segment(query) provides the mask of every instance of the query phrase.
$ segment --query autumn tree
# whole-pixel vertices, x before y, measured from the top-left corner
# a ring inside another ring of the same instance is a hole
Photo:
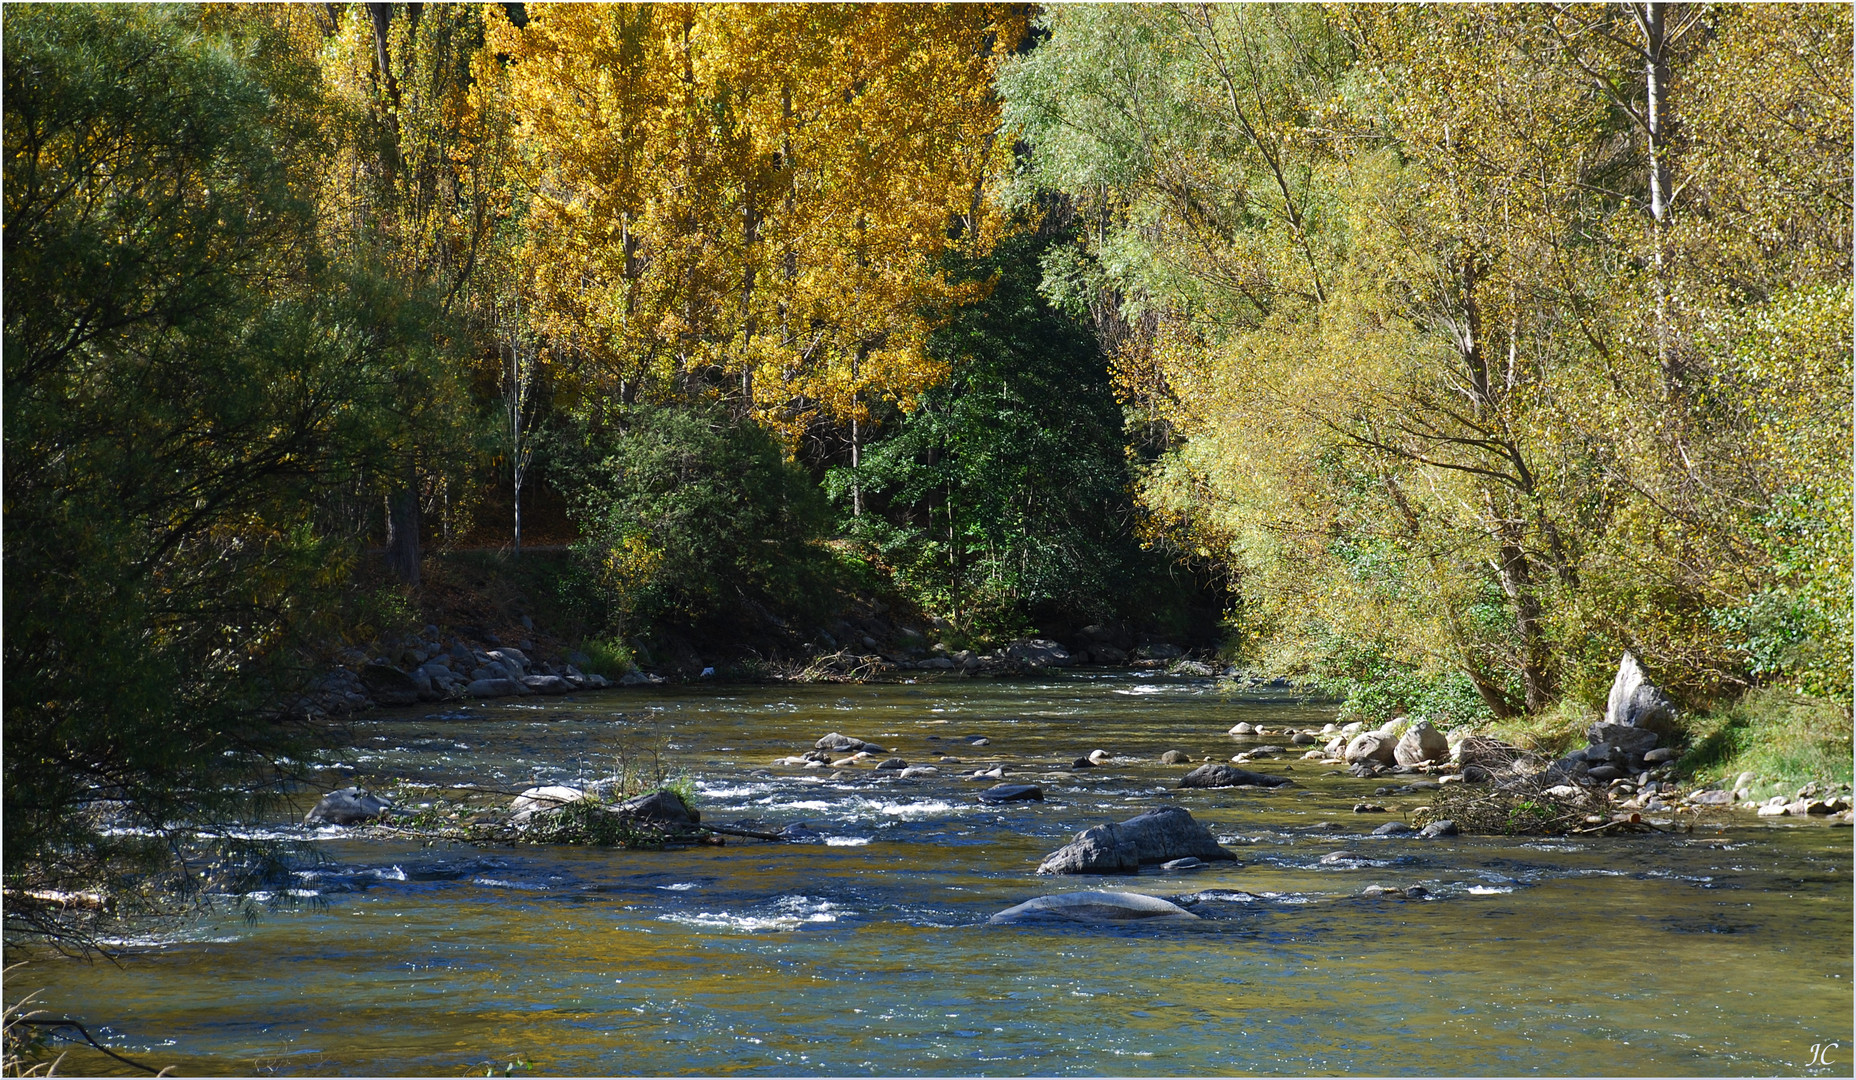
[[[1230,557],[1244,581],[1238,618],[1259,654],[1290,666],[1358,655],[1460,673],[1495,714],[1540,710],[1562,694],[1601,695],[1619,647],[1636,647],[1665,679],[1698,696],[1747,682],[1761,666],[1727,628],[1778,618],[1795,642],[1802,619],[1838,640],[1849,631],[1772,599],[1745,617],[1747,597],[1793,595],[1803,554],[1761,522],[1814,520],[1833,550],[1847,550],[1846,483],[1796,485],[1803,445],[1828,477],[1847,476],[1847,426],[1816,403],[1847,400],[1846,331],[1830,330],[1848,301],[1847,159],[1849,97],[1844,15],[1759,8],[1306,8],[1177,5],[1134,9],[1061,9],[1046,17],[1050,40],[1002,76],[1007,118],[1031,141],[1036,181],[1067,191],[1096,223],[1076,252],[1046,262],[1052,293],[1114,300],[1123,389],[1177,440],[1146,485],[1152,508]],[[1797,323],[1825,335],[1780,371],[1771,359],[1791,346],[1754,345],[1748,327]],[[1765,92],[1727,74],[1765,41]],[[1781,208],[1780,187],[1803,197]]]
[[[1010,9],[989,6],[679,5],[528,5],[525,27],[494,20],[493,47],[509,59],[509,91],[530,160],[525,280],[544,334],[583,363],[594,384],[629,401],[701,392],[728,395],[744,410],[798,435],[820,418],[852,426],[854,449],[871,400],[906,400],[934,381],[940,370],[924,353],[926,302],[953,294],[935,258],[962,244],[982,251],[998,228],[986,215],[985,185],[1004,159],[990,87],[991,66],[1022,32]]]

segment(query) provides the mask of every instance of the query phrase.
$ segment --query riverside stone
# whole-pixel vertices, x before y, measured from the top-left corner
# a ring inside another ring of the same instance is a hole
[[[420,686],[413,677],[393,666],[382,663],[369,663],[362,666],[358,673],[359,680],[370,697],[377,703],[384,706],[403,706],[417,703],[420,698]]]
[[[1008,924],[1042,920],[1058,920],[1082,922],[1121,922],[1156,919],[1198,919],[1197,915],[1166,900],[1142,894],[1102,890],[1089,890],[1039,897],[1000,912],[991,917],[989,924]]]
[[[1179,806],[1164,806],[1117,823],[1096,826],[1080,832],[1071,843],[1046,857],[1038,868],[1038,874],[1105,873],[1134,873],[1143,865],[1161,864],[1190,856],[1210,861],[1236,861],[1236,855],[1219,845],[1209,829],[1192,818],[1190,812]]]
[[[1343,756],[1350,763],[1371,762],[1384,765],[1391,765],[1395,761],[1396,741],[1377,732],[1369,732],[1357,735],[1346,746]]]
[[[1612,725],[1650,729],[1660,733],[1672,732],[1676,716],[1675,703],[1662,690],[1648,682],[1636,657],[1627,650],[1621,657],[1620,664],[1607,700],[1606,723]]]
[[[1595,723],[1589,727],[1587,732],[1589,745],[1584,752],[1585,760],[1596,762],[1609,758],[1609,749],[1614,748],[1631,764],[1640,763],[1656,745],[1659,736],[1652,729],[1608,723]]]
[[[1034,668],[1051,667],[1066,667],[1075,663],[1075,658],[1059,643],[1046,639],[1023,639],[1009,644],[1001,651],[1007,661]]]
[[[1432,839],[1442,837],[1458,836],[1460,831],[1458,825],[1452,819],[1440,819],[1426,825],[1419,831],[1418,836],[1423,839]]]
[[[1450,753],[1446,737],[1427,721],[1419,721],[1408,729],[1394,746],[1394,760],[1401,765],[1411,766],[1426,762],[1442,762],[1449,759]]]
[[[1162,755],[1160,759],[1162,764],[1172,765],[1190,763],[1193,759],[1183,752],[1176,750],[1169,750]]]
[[[530,692],[525,686],[507,678],[486,678],[473,680],[465,686],[465,691],[469,696],[481,698],[488,697],[515,696]]]

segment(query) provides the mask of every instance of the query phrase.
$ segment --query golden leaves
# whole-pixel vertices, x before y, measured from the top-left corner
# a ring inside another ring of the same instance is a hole
[[[527,150],[529,237],[522,254],[524,285],[535,294],[538,317],[551,337],[570,341],[613,381],[685,391],[692,385],[736,385],[765,418],[794,425],[819,412],[838,419],[862,417],[873,397],[906,400],[940,375],[925,353],[925,309],[968,293],[943,279],[936,260],[956,243],[983,251],[999,228],[986,214],[985,184],[1008,158],[993,136],[992,56],[1023,33],[1022,19],[1001,5],[535,5],[523,30],[492,18],[490,48],[507,56],[510,100]]]

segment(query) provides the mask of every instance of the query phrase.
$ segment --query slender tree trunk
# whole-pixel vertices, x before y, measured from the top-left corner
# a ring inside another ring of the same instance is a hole
[[[385,553],[385,561],[390,571],[404,583],[416,588],[420,583],[421,548],[420,543],[420,500],[416,470],[409,467],[406,485],[392,494],[388,501],[388,532]]]
[[[1672,196],[1668,147],[1671,116],[1668,94],[1670,77],[1665,3],[1648,2],[1633,6],[1633,13],[1643,37],[1646,87],[1645,124],[1649,171],[1652,259],[1652,284],[1655,308],[1655,336],[1659,363],[1667,378],[1672,369],[1667,288],[1665,277],[1666,243]]]

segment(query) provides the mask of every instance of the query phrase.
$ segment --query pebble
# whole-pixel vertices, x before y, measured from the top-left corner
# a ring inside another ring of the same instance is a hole
[[[1408,899],[1422,899],[1427,898],[1431,895],[1429,890],[1420,885],[1414,885],[1406,888],[1403,892],[1404,896]]]
[[[1426,839],[1459,835],[1460,831],[1456,823],[1450,819],[1439,819],[1428,824],[1419,831],[1419,837]]]
[[[1097,767],[1095,762],[1086,757],[1081,757],[1076,759],[1072,762],[1070,767],[1074,769],[1085,769]]]
[[[1169,750],[1160,757],[1161,764],[1173,765],[1177,764],[1190,763],[1193,759],[1182,751],[1174,750]]]
[[[1361,802],[1353,807],[1353,813],[1384,813],[1388,810],[1383,806],[1377,804]]]
[[[1239,722],[1229,729],[1228,734],[1236,736],[1245,735],[1252,735],[1257,733],[1257,729],[1251,724],[1244,722]]]
[[[909,768],[908,764],[905,760],[898,757],[892,757],[881,762],[875,768],[879,770],[903,770]]]
[[[1380,836],[1402,835],[1409,834],[1415,831],[1411,826],[1402,822],[1389,822],[1374,829],[1371,835]]]

